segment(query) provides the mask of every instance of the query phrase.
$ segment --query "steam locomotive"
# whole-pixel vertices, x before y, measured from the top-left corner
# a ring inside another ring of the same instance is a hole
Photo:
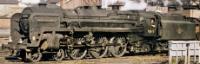
[[[9,42],[9,46],[13,51],[13,56],[19,57],[26,61],[31,61],[35,62],[40,61],[43,56],[47,55],[53,59],[58,61],[62,60],[67,57],[74,59],[83,59],[86,55],[94,58],[113,57],[121,57],[126,53],[135,52],[133,53],[141,52],[160,51],[167,50],[169,40],[196,40],[195,33],[195,23],[187,20],[184,16],[179,15],[175,15],[161,14],[153,12],[135,11],[130,11],[108,10],[102,9],[98,6],[91,6],[79,7],[73,10],[64,10],[58,6],[41,4],[39,6],[29,7],[25,8],[21,13],[17,13],[11,17],[11,42]]]

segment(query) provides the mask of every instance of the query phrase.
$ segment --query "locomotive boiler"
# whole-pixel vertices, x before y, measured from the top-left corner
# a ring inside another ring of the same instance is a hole
[[[135,52],[135,53],[139,52],[143,52],[158,51],[167,50],[167,45],[169,40],[192,40],[196,39],[195,34],[195,25],[193,22],[189,21],[180,15],[169,15],[165,14],[165,15],[153,12],[135,11],[130,11],[108,10],[102,9],[98,6],[91,6],[79,7],[73,10],[64,10],[59,7],[51,5],[43,5],[38,6],[25,8],[21,13],[17,13],[12,17],[11,22],[11,38],[10,47],[13,51],[13,55],[22,58],[23,60],[38,61],[44,56],[42,55],[47,55],[55,60],[61,60],[64,58],[69,57],[72,59],[83,59],[86,55],[95,58],[100,58],[112,56],[115,57],[121,57],[126,53]]]

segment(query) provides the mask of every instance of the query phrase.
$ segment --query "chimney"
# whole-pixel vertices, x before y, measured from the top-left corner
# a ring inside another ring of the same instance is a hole
[[[121,7],[125,4],[121,2],[116,1],[118,2],[111,4],[113,5],[110,5],[108,6],[112,8],[112,10],[119,10],[120,8]]]
[[[46,7],[47,5],[47,1],[45,0],[40,0],[40,1],[39,5],[38,3],[39,7]]]
[[[46,7],[47,5],[47,3],[39,3],[39,5],[38,3],[39,7]]]

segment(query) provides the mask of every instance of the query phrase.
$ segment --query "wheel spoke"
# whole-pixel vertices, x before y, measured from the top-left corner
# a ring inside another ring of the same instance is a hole
[[[31,53],[27,53],[27,59],[32,62],[36,62],[40,61],[42,57],[42,53],[40,52],[29,52]]]
[[[109,52],[110,52],[112,56],[116,57],[120,57],[124,55],[126,51],[127,46],[126,45],[126,39],[123,37],[119,38],[121,37],[113,37],[110,39],[110,43],[116,44],[120,44],[118,45],[110,46],[109,48]]]
[[[92,57],[97,58],[101,58],[106,56],[108,49],[108,47],[106,46],[101,46],[103,47],[99,47],[91,48],[89,51]],[[101,44],[102,45],[108,43],[108,41],[106,37],[101,37],[103,38],[98,38],[95,43],[96,44]]]
[[[63,49],[61,49],[53,56],[54,60],[59,61],[63,60],[65,56],[65,53]]]
[[[75,59],[76,60],[84,58],[87,53],[87,50],[83,48],[73,48],[69,50],[68,53],[68,54],[71,59]],[[84,42],[83,39],[79,39],[81,38],[75,40],[77,41],[74,43],[79,45],[83,43]]]
[[[68,51],[68,53],[70,57],[71,58],[76,60],[84,58],[87,52],[87,50],[83,49],[72,49],[72,51],[71,49],[69,53]]]

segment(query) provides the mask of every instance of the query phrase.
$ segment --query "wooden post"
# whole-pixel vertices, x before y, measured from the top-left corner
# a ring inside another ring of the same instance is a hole
[[[184,57],[185,61],[184,59],[184,64],[185,64],[189,63],[187,62],[188,58],[187,60],[187,54],[184,55],[185,59]]]
[[[200,48],[198,48],[198,53],[199,51],[198,58],[198,63],[200,63]],[[200,45],[199,41],[198,44],[199,45]]]
[[[179,55],[176,50],[176,57],[175,55],[176,62],[174,63],[178,64],[178,55]],[[176,42],[176,47],[178,47],[178,44]]]
[[[172,64],[172,56],[169,56],[169,64]]]
[[[192,43],[194,46],[194,62],[196,62],[196,55],[197,57],[196,53],[196,49],[197,51],[196,46],[196,42]]]
[[[185,58],[184,63],[185,64],[189,63],[188,62],[187,53],[188,55],[187,49],[187,43],[185,43],[186,47],[186,48],[183,49],[185,49],[185,53],[184,58],[185,56],[184,60]]]
[[[172,64],[172,57],[170,53],[172,49],[170,47],[169,49],[169,53],[168,51],[169,57],[169,64]],[[168,45],[171,46],[169,45],[173,45],[169,43]]]
[[[179,56],[175,56],[176,60],[175,64],[178,64],[179,58]]]
[[[190,64],[190,47],[189,49],[190,45],[189,43],[186,44],[187,48],[187,56],[188,60],[187,61],[188,63],[186,64]]]

